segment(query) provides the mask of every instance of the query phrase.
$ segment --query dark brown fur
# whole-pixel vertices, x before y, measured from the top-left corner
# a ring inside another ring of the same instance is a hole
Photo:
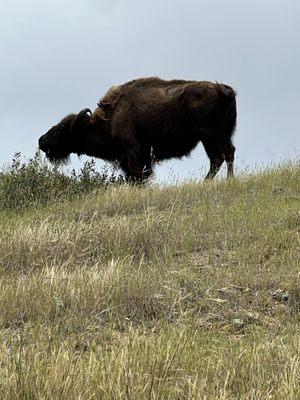
[[[234,147],[231,140],[236,124],[236,108],[235,93],[233,89],[227,85],[203,81],[191,81],[177,80],[167,81],[156,78],[142,78],[117,86],[113,86],[101,100],[93,114],[89,116],[90,110],[86,109],[81,111],[78,115],[72,114],[66,117],[39,139],[39,146],[51,161],[62,161],[67,158],[70,153],[83,154],[104,159],[108,161],[117,161],[129,180],[142,180],[151,176],[155,162],[177,157],[188,155],[201,140],[211,163],[206,179],[210,179],[214,177],[225,159],[228,167],[228,176],[233,176]]]

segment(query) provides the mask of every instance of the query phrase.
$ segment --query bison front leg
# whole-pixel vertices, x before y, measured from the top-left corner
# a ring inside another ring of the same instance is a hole
[[[126,119],[126,115],[124,116],[121,111],[118,115],[114,115],[114,119],[118,122],[114,122],[112,129],[112,136],[116,142],[120,143],[123,150],[122,156],[119,159],[120,166],[124,173],[127,182],[144,182],[153,172],[152,167],[150,147],[145,146],[137,139],[136,130],[131,120]]]
[[[148,179],[153,173],[151,160],[150,153],[148,154],[144,152],[139,148],[129,148],[125,153],[122,161],[121,162],[121,167],[125,173],[126,181],[136,183],[141,183]]]

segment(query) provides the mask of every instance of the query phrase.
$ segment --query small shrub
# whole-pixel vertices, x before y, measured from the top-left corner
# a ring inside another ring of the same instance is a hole
[[[95,161],[93,160],[86,162],[79,172],[72,170],[71,174],[67,175],[61,172],[58,166],[50,166],[41,160],[39,153],[38,153],[26,163],[21,161],[21,154],[16,152],[10,166],[0,173],[0,209],[11,210],[19,210],[33,206],[40,205],[44,205],[52,201],[69,198],[90,192],[96,189],[105,189],[108,185],[115,184],[119,184],[123,182],[122,176],[117,174],[114,170],[111,172],[104,168],[101,172],[96,170]]]

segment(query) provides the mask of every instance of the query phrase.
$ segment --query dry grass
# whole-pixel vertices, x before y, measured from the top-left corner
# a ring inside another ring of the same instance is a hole
[[[300,169],[296,166],[288,166],[228,182],[201,184],[192,183],[168,188],[122,186],[92,193],[73,201],[53,202],[47,207],[32,207],[20,214],[0,210],[0,399],[17,399],[173,399],[300,399],[300,342],[299,338],[300,284]]]

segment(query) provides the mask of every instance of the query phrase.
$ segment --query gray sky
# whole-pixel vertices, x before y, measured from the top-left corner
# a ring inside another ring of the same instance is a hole
[[[300,157],[300,103],[299,99],[300,83],[300,0],[187,0],[183,1],[173,0],[53,0],[49,1],[35,0],[0,0],[1,12],[0,39],[0,136],[1,140],[0,165],[10,162],[14,152],[19,151],[27,158],[35,153],[37,138],[69,112],[76,112],[85,107],[95,108],[97,101],[111,85],[124,82],[142,76],[159,76],[166,79],[178,78],[201,80],[218,80],[231,85],[238,91],[238,125],[235,137],[238,168],[244,168],[276,163],[286,159]],[[171,176],[181,179],[191,176],[202,178],[209,164],[201,143],[190,157],[164,163],[156,168],[156,180],[164,180]],[[72,156],[71,166],[79,167],[83,162]]]

